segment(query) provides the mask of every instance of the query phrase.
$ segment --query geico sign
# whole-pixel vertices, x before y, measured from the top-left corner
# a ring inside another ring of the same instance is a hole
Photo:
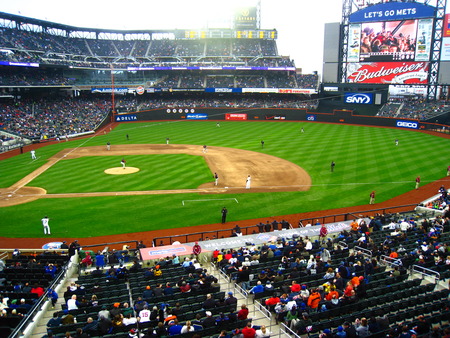
[[[397,121],[397,126],[400,127],[412,128],[416,129],[418,128],[418,124],[413,122],[399,121]]]
[[[349,103],[366,104],[370,104],[372,100],[370,96],[366,94],[352,94],[354,95],[349,95],[345,97],[345,103]]]

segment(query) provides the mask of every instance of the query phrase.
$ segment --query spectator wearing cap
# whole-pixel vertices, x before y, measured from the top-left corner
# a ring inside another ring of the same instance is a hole
[[[213,327],[215,326],[215,318],[212,317],[212,313],[210,311],[206,311],[205,314],[206,314],[206,318],[202,321],[202,325],[204,328]]]
[[[225,301],[226,305],[237,305],[237,299],[238,298],[234,297],[233,292],[229,291],[231,292],[228,292],[228,296],[226,300]]]
[[[266,270],[262,270],[261,273],[258,274],[258,280],[262,282],[262,283],[266,283],[267,279],[268,281],[268,276]]]
[[[101,317],[108,318],[108,320],[111,316],[107,306],[105,305],[103,305],[101,310],[98,313],[98,319],[100,320]]]
[[[116,302],[115,304],[114,302],[112,309],[110,311],[111,317],[113,318],[117,315],[121,314],[122,310],[121,312],[120,305],[121,305],[120,302]]]
[[[306,285],[304,283],[302,286],[301,284],[301,289],[299,294],[301,298],[306,302],[310,295],[310,293]]]
[[[349,322],[344,322],[342,326],[343,326],[344,332],[345,330],[346,336],[348,338],[354,338],[358,337],[355,326],[353,325]]]
[[[297,333],[301,335],[302,334],[304,334],[308,332],[308,327],[312,326],[312,321],[309,317],[309,315],[307,312],[303,312],[301,318],[296,321],[295,320],[294,328]]]
[[[338,326],[336,333],[335,332],[336,337],[343,338],[347,336],[346,332],[344,330],[343,326]]]
[[[168,326],[169,324],[168,331],[169,335],[172,336],[176,335],[181,334],[181,329],[182,331],[183,326],[179,324],[178,319],[174,318],[176,319],[169,321]]]

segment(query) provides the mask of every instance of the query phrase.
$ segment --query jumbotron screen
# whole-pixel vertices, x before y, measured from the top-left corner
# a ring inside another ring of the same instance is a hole
[[[349,37],[348,62],[395,62],[426,61],[430,60],[432,37],[433,23],[433,19],[425,19],[389,21],[355,23],[349,25]]]

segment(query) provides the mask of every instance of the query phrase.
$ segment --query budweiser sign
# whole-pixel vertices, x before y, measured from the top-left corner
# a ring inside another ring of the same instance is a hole
[[[347,69],[347,78],[348,82],[359,83],[394,84],[426,84],[428,77],[428,68],[429,66],[427,62],[373,62],[369,63],[349,63]]]

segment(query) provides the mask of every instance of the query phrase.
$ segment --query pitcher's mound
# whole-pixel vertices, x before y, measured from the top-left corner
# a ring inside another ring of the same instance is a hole
[[[118,167],[113,167],[115,168],[110,168],[103,171],[107,174],[116,175],[133,174],[141,170],[139,168],[131,167],[124,167],[126,168]]]

